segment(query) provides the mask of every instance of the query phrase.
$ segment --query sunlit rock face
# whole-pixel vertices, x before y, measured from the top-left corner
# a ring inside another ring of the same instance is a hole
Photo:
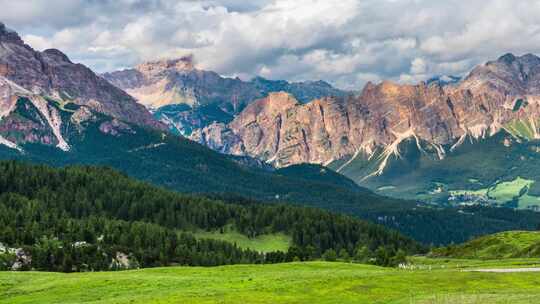
[[[321,98],[305,103],[297,102],[293,96],[283,93],[272,94],[249,105],[228,124],[214,124],[196,131],[191,138],[224,153],[258,157],[279,167],[304,162],[323,164],[361,154],[368,158],[376,151],[383,151],[380,163],[384,166],[384,157],[399,154],[398,145],[406,139],[416,140],[419,148],[426,143],[436,152],[437,157],[442,158],[464,142],[466,138],[482,138],[491,136],[504,129],[512,133],[512,124],[517,121],[525,123],[531,131],[530,137],[539,138],[540,98],[540,58],[530,54],[519,57],[509,54],[477,67],[461,81],[449,83],[434,82],[415,85],[402,85],[386,81],[379,84],[368,83],[358,96]]]

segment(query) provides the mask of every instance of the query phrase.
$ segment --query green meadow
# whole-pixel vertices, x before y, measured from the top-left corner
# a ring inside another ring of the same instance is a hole
[[[492,186],[475,190],[455,190],[449,191],[450,194],[455,195],[468,195],[488,198],[496,201],[502,204],[514,200],[516,200],[518,204],[516,207],[523,209],[540,206],[540,197],[533,196],[528,193],[530,188],[535,182],[534,180],[525,179],[518,176],[512,180],[499,182]]]
[[[253,250],[266,253],[266,252],[279,251],[286,252],[292,243],[291,237],[283,233],[265,234],[250,238],[245,235],[233,230],[229,230],[224,232],[216,231],[199,231],[194,234],[196,238],[203,239],[208,239],[221,240],[235,244],[240,248]]]
[[[415,270],[408,270],[347,263],[314,262],[265,265],[238,265],[207,268],[195,267],[174,267],[115,272],[76,273],[0,272],[0,303],[219,303],[408,303],[536,303],[540,297],[540,273],[488,273],[469,271],[479,267],[495,267],[492,262],[465,260],[414,258]],[[511,267],[533,265],[535,260],[504,260],[499,266]]]
[[[537,134],[535,126],[530,123],[532,122],[525,120],[520,120],[516,119],[505,125],[504,127],[508,132],[509,133],[516,138],[522,138],[528,140],[532,140],[536,139],[535,134]]]
[[[500,259],[538,257],[540,262],[540,231],[509,231],[481,237],[459,245],[453,245],[446,247],[433,250],[432,255],[439,256],[445,256],[453,258],[493,260],[500,264]]]

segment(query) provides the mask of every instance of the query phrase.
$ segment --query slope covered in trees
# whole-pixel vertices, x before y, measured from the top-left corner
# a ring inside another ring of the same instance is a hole
[[[327,251],[344,252],[353,257],[358,250],[367,248],[377,264],[387,265],[396,261],[394,257],[421,251],[423,247],[396,232],[374,224],[316,209],[279,205],[254,204],[249,202],[226,203],[203,197],[175,193],[134,180],[107,168],[83,167],[69,167],[58,169],[9,161],[0,163],[0,241],[4,247],[18,248],[31,257],[31,262],[23,263],[26,268],[60,271],[113,269],[117,267],[146,267],[172,265],[215,265],[241,263],[269,263],[320,258]],[[226,226],[233,227],[244,235],[251,237],[268,233],[284,233],[292,237],[292,244],[287,252],[273,252],[265,254],[239,248],[233,244],[215,240],[196,239],[192,233],[197,230],[216,230]],[[13,259],[17,257],[4,255],[3,259]],[[130,260],[128,266],[121,260]]]

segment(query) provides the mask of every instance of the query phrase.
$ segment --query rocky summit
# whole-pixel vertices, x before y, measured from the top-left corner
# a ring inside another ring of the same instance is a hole
[[[123,89],[138,100],[144,105],[150,108],[158,108],[165,105],[180,103],[184,103],[192,105],[197,102],[192,92],[178,90],[174,87],[170,85],[170,81],[174,81],[175,76],[185,75],[194,70],[191,57],[183,57],[178,59],[149,62],[139,65],[135,68],[103,74],[103,77],[107,79],[116,86]]]

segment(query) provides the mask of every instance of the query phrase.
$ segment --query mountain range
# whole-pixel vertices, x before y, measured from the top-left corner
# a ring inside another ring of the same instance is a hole
[[[278,168],[305,163],[325,165],[349,177],[359,184],[383,194],[448,204],[461,203],[506,204],[515,207],[536,209],[540,204],[536,182],[539,177],[532,168],[539,165],[538,148],[535,140],[540,139],[540,81],[540,58],[532,54],[517,57],[508,53],[498,59],[476,67],[465,77],[440,77],[414,85],[404,85],[387,81],[377,84],[369,83],[357,94],[332,90],[320,91],[316,94],[305,94],[306,84],[302,93],[288,87],[272,86],[272,92],[265,92],[266,96],[261,98],[254,93],[240,103],[234,98],[223,97],[219,105],[220,109],[232,108],[225,120],[219,114],[203,123],[197,122],[189,125],[189,138],[222,153],[257,158]],[[182,87],[195,92],[208,86],[198,87],[196,81]],[[159,119],[163,120],[167,105],[156,112]],[[149,96],[138,96],[141,103],[147,104]],[[195,106],[201,98],[194,98],[187,106]],[[501,195],[506,186],[518,188]],[[175,98],[175,102],[185,105],[185,98]],[[220,86],[213,92],[221,97]],[[122,72],[111,73],[121,78]],[[112,83],[121,83],[116,77]]]

